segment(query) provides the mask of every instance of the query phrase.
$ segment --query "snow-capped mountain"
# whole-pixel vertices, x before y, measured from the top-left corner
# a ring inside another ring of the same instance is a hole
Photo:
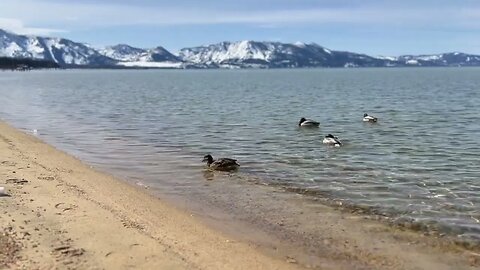
[[[119,45],[104,47],[106,48],[99,49],[99,53],[105,56],[109,57],[118,61],[117,65],[121,66],[130,67],[146,67],[169,68],[179,68],[183,67],[183,61],[176,56],[171,53],[164,48],[160,46],[152,49],[145,49],[137,48],[124,44],[119,44]]]
[[[137,48],[124,44],[121,44],[113,46],[109,46],[99,50],[102,55],[121,61],[128,62],[139,62],[137,61],[146,62],[161,62],[165,61],[176,62],[182,62],[179,58],[168,51],[164,48],[160,46],[152,49],[145,49]]]
[[[198,64],[202,64],[212,67],[244,68],[248,67],[271,68],[300,67],[343,67],[366,66],[384,66],[387,61],[365,55],[346,52],[333,51],[313,43],[308,44],[299,42],[293,44],[276,42],[239,41],[241,42],[224,42],[216,44],[191,48],[185,48],[180,51],[179,55],[184,61]]]
[[[0,29],[0,56],[15,58],[25,58],[51,61],[56,63],[63,67],[74,67],[78,66],[93,67],[141,67],[164,68],[182,68],[185,66],[179,58],[160,46],[150,49],[144,49],[136,48],[123,44],[108,47],[98,50],[86,44],[72,41],[67,39],[31,36],[17,35]]]
[[[137,48],[124,44],[119,44],[119,45],[104,47],[106,48],[99,49],[99,53],[105,56],[109,57],[118,61],[116,65],[126,67],[158,68],[183,68],[183,62],[177,57],[162,47],[159,46],[152,49],[145,49]]]
[[[36,59],[54,62],[63,67],[106,67],[159,68],[285,68],[318,67],[375,67],[430,66],[480,66],[480,56],[456,52],[432,55],[405,55],[396,57],[386,56],[371,57],[367,55],[341,51],[330,50],[314,43],[292,43],[246,41],[232,42],[222,42],[217,44],[181,49],[177,56],[160,46],[150,49],[142,49],[123,44],[96,49],[86,44],[72,41],[68,39],[18,35],[0,29],[0,57]]]
[[[114,65],[116,61],[112,59],[99,54],[96,50],[85,44],[74,42],[68,39],[40,37],[32,36],[18,35],[4,31],[0,29],[0,56],[15,58],[26,58],[52,61],[62,66],[109,66]]]
[[[179,56],[181,58],[185,61],[200,64],[205,64],[211,66],[217,65],[220,66],[237,65],[243,63],[253,65],[265,65],[271,60],[274,47],[271,43],[263,43],[248,41],[234,43],[226,42],[205,46],[189,48],[185,48],[180,51]]]
[[[108,46],[104,48],[101,48],[97,51],[101,54],[110,58],[115,59],[121,61],[137,61],[140,59],[142,55],[146,53],[146,50],[129,46],[130,45],[122,44],[112,46]]]
[[[411,66],[480,66],[480,55],[473,55],[457,52],[451,53],[438,54],[426,55],[417,55],[419,56],[411,55],[405,55],[397,57],[396,61],[400,63]]]

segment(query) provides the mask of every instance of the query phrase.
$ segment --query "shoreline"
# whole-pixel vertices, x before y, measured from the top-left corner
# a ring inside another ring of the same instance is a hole
[[[137,188],[106,174],[95,171],[78,160],[42,142],[36,138],[19,131],[0,121],[0,169],[1,185],[6,187],[8,196],[0,198],[2,218],[0,224],[3,234],[6,230],[21,247],[15,255],[15,264],[9,266],[16,268],[103,269],[124,269],[128,268],[149,269],[294,269],[297,267],[280,259],[264,255],[248,244],[237,242],[207,227],[189,214],[177,209]]]
[[[9,256],[12,268],[112,269],[138,268],[173,269],[300,269],[304,268],[327,269],[474,269],[480,265],[480,254],[444,244],[441,239],[388,227],[384,224],[334,210],[330,207],[315,205],[318,216],[314,217],[305,216],[295,220],[286,220],[275,225],[266,223],[250,227],[248,220],[239,224],[234,224],[235,220],[226,218],[216,222],[197,216],[124,181],[107,174],[96,171],[75,158],[46,144],[37,138],[26,134],[0,121],[0,186],[5,186],[8,196],[0,197],[1,214],[0,227],[5,238],[0,238],[0,245],[13,239],[20,248]],[[319,218],[319,222],[315,228],[299,230],[293,223],[301,223],[301,219]],[[299,209],[312,206],[298,200]],[[0,268],[4,260],[0,255]],[[277,195],[280,200],[283,194]]]

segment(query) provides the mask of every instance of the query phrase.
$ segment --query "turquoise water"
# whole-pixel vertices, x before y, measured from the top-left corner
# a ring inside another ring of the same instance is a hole
[[[90,70],[38,71],[22,73],[0,72],[0,118],[28,131],[36,130],[39,137],[95,166],[108,170],[135,182],[166,192],[188,197],[209,190],[204,186],[205,174],[201,158],[209,152],[215,157],[232,157],[238,159],[242,167],[236,176],[265,184],[282,186],[328,199],[337,204],[365,208],[397,220],[415,220],[452,234],[480,239],[480,68],[406,68],[399,69],[234,70],[182,71],[142,70]],[[320,129],[300,130],[296,124],[302,116],[320,121]],[[345,143],[340,149],[322,145],[322,137],[330,132],[338,137]],[[362,123],[364,111],[380,118],[377,124]]]

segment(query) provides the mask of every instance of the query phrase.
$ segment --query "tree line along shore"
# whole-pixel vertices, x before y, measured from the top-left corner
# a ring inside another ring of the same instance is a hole
[[[33,69],[46,68],[59,68],[60,66],[56,63],[52,61],[22,58],[18,58],[0,57],[0,70],[10,70],[25,71]]]

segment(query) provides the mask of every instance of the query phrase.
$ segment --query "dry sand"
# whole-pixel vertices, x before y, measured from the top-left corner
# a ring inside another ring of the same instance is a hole
[[[217,230],[192,215],[148,194],[143,190],[103,173],[98,172],[74,158],[28,135],[0,122],[0,186],[4,186],[8,195],[0,197],[0,268],[27,269],[300,269],[307,268],[330,269],[478,269],[480,258],[478,253],[451,246],[412,232],[395,231],[382,224],[355,218],[339,218],[342,214],[327,209],[324,222],[326,238],[330,240],[311,247],[303,254],[316,254],[314,259],[308,260],[300,256],[302,249],[287,257],[280,242],[276,249],[267,249],[253,242]]]

